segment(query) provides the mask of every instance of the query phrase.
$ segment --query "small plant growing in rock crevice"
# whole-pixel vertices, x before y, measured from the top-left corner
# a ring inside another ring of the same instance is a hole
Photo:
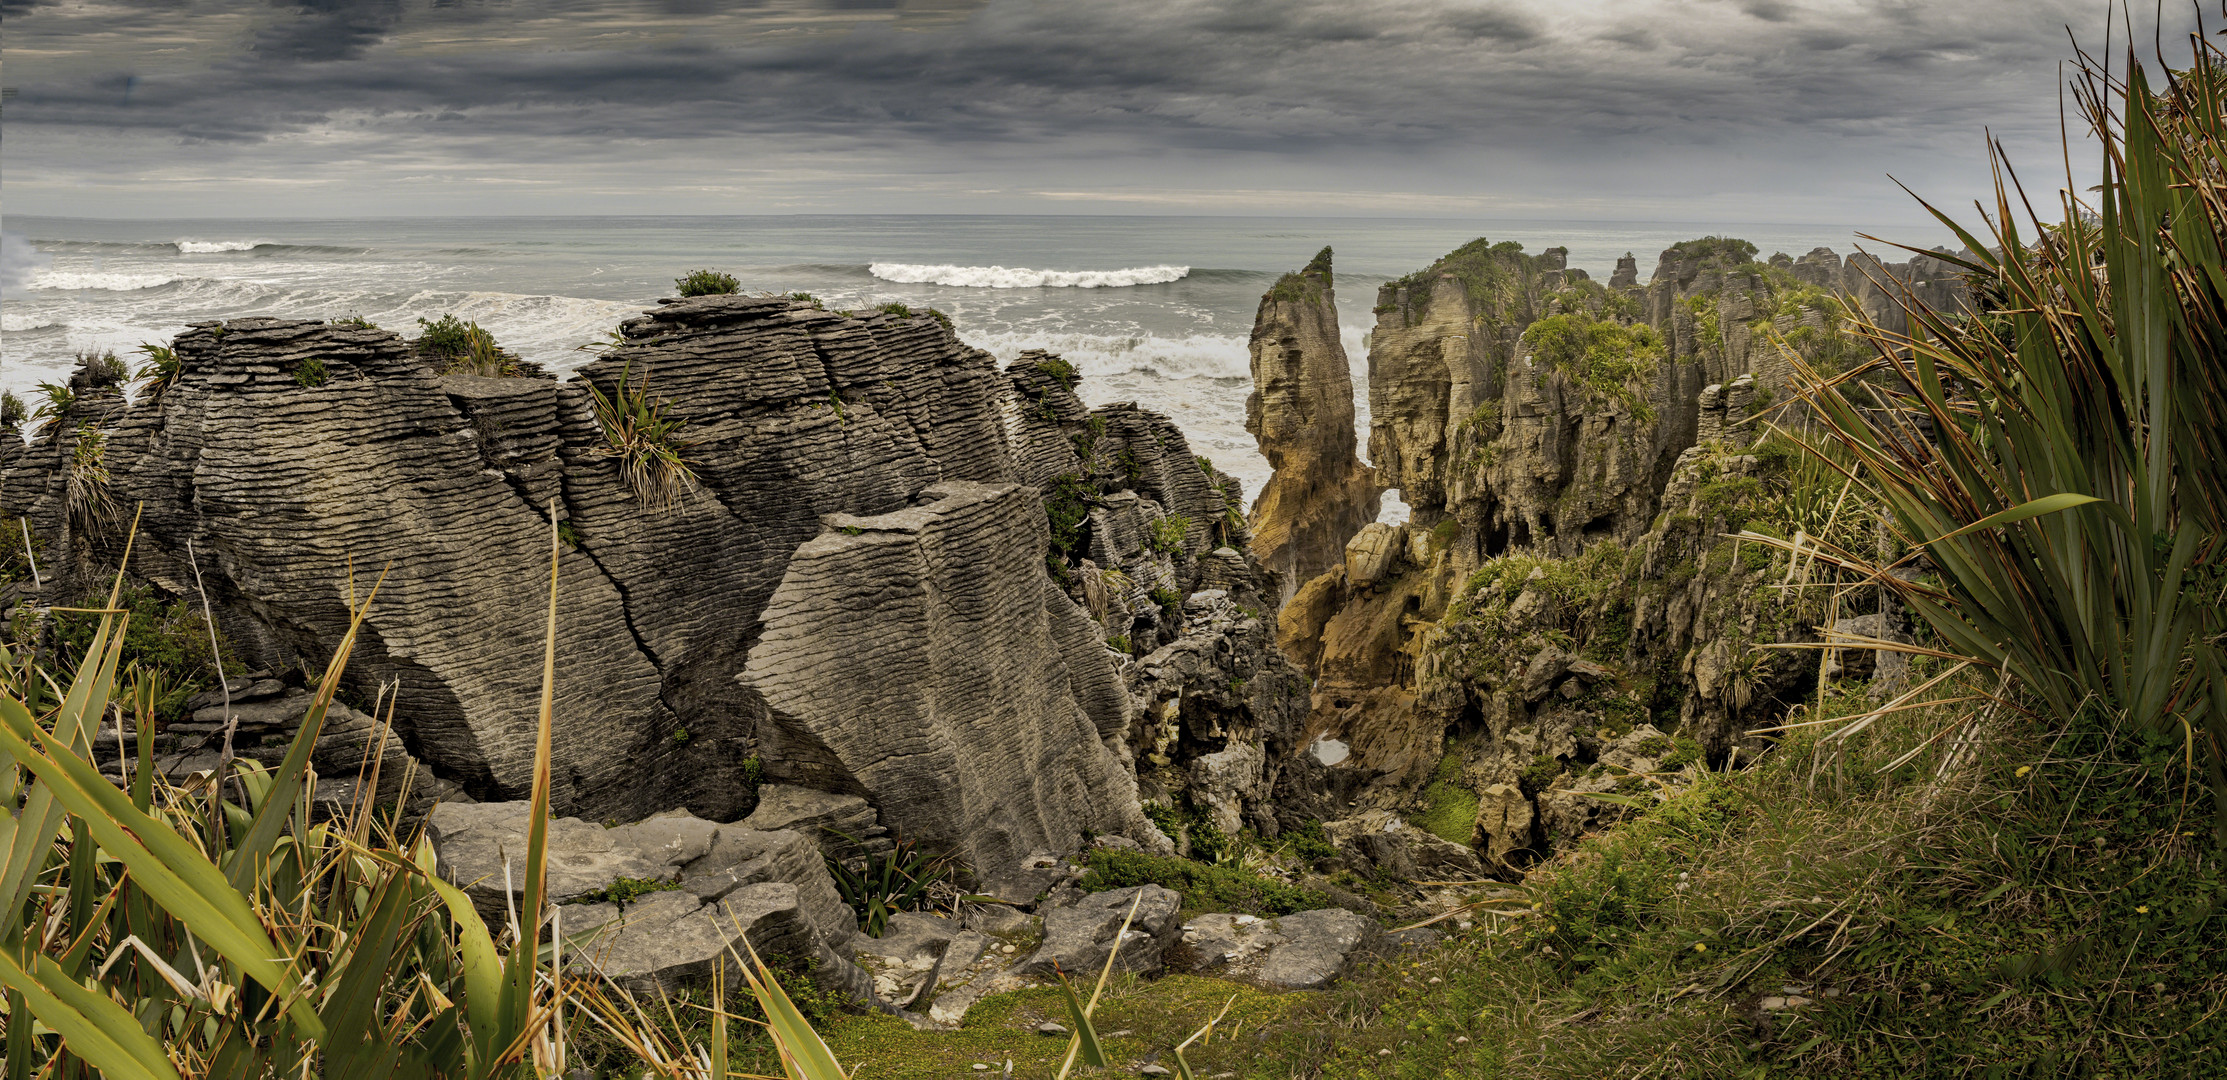
[[[697,480],[691,464],[683,453],[690,444],[679,436],[688,421],[668,415],[669,401],[650,397],[647,371],[635,382],[630,366],[623,368],[610,393],[588,380],[594,414],[607,444],[595,449],[595,455],[618,458],[621,475],[641,503],[668,511],[697,489]]]
[[[30,417],[30,411],[24,400],[11,391],[0,391],[0,432],[17,432]]]
[[[616,903],[622,908],[643,896],[659,892],[677,890],[682,887],[676,875],[675,879],[618,877],[605,888],[584,894],[566,902],[572,904]]]
[[[312,357],[303,360],[297,365],[293,375],[294,381],[303,388],[313,388],[325,385],[329,380],[329,371],[320,359]]]
[[[144,342],[138,349],[147,359],[147,363],[137,372],[138,376],[148,380],[146,390],[151,395],[158,396],[175,383],[182,373],[182,363],[171,348]]]
[[[827,865],[839,893],[858,916],[862,932],[879,939],[886,930],[889,917],[901,911],[917,910],[927,903],[937,888],[949,885],[957,870],[951,855],[926,853],[912,840],[899,840],[889,851],[874,851],[844,859],[828,858]],[[830,828],[829,832],[848,842],[854,851],[863,846],[857,838]]]
[[[1173,514],[1158,519],[1153,523],[1151,534],[1145,539],[1145,547],[1154,552],[1164,554],[1174,554],[1182,551],[1190,523],[1186,515]]]
[[[674,281],[680,297],[736,294],[740,289],[739,281],[732,275],[709,269],[698,269]]]
[[[105,532],[118,513],[118,507],[110,491],[111,477],[105,466],[106,433],[94,424],[80,425],[66,482],[65,509],[72,528],[79,536],[98,536]]]

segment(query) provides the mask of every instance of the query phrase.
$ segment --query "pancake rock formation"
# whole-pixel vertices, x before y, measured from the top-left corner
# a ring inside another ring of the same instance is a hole
[[[1332,252],[1327,246],[1300,272],[1285,275],[1262,297],[1250,341],[1251,370],[1256,388],[1247,400],[1247,428],[1275,471],[1250,513],[1254,551],[1263,565],[1281,574],[1281,599],[1287,599],[1305,582],[1341,561],[1346,540],[1379,515],[1379,493],[1373,471],[1358,460],[1353,387],[1348,359],[1339,336],[1333,287]]]
[[[928,314],[826,311],[810,300],[729,295],[672,300],[621,326],[610,347],[567,380],[443,374],[395,334],[366,325],[254,318],[192,326],[174,341],[178,370],[133,399],[89,386],[30,443],[0,439],[0,509],[27,520],[45,573],[0,583],[0,602],[28,611],[75,602],[123,558],[132,509],[140,512],[127,571],[167,597],[208,597],[235,659],[271,675],[235,707],[285,700],[325,664],[374,580],[380,584],[346,675],[345,699],[369,704],[390,683],[399,700],[380,795],[413,774],[412,805],[524,799],[530,785],[552,525],[560,533],[553,805],[561,816],[632,821],[680,804],[712,823],[749,816],[761,781],[858,801],[873,829],[954,854],[989,879],[1040,851],[1075,851],[1089,834],[1169,849],[1141,808],[1133,761],[1153,721],[1128,688],[1138,660],[1191,634],[1227,635],[1239,619],[1188,619],[1185,600],[1205,591],[1273,613],[1268,578],[1249,555],[1237,484],[1191,453],[1172,422],[1131,405],[1084,408],[1064,360],[1035,353],[1003,369]],[[628,479],[626,446],[598,399],[679,420],[677,451],[689,468],[670,503]],[[1255,720],[1240,702],[1225,703],[1217,737],[1176,746],[1155,791],[1183,800],[1192,764],[1291,716]],[[1267,798],[1274,771],[1260,753],[1207,777],[1235,813]],[[172,734],[176,762],[213,748],[217,721]],[[350,742],[319,759],[370,754],[362,716],[333,730]],[[1266,634],[1252,631],[1254,664],[1281,665]]]

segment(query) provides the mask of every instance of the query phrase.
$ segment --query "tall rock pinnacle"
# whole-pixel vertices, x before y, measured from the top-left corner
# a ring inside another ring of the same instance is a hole
[[[1249,344],[1255,389],[1247,403],[1247,427],[1275,471],[1252,508],[1253,550],[1262,564],[1281,573],[1283,597],[1288,599],[1302,583],[1342,563],[1346,541],[1377,517],[1380,498],[1373,471],[1358,460],[1353,387],[1346,354],[1340,342],[1332,285],[1331,248],[1325,247],[1306,267],[1279,280],[1262,298]]]

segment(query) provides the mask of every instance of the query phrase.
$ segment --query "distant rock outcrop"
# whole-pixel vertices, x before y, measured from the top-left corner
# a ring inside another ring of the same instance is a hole
[[[1358,460],[1353,387],[1348,359],[1340,339],[1334,298],[1331,248],[1325,247],[1306,267],[1279,280],[1261,299],[1250,341],[1251,369],[1255,388],[1247,402],[1247,427],[1275,471],[1252,508],[1253,549],[1264,565],[1282,576],[1281,600],[1287,600],[1303,583],[1340,561],[1346,540],[1378,516],[1379,494],[1372,470]]]
[[[1358,789],[1356,805],[1406,811],[1433,775],[1476,796],[1474,838],[1494,857],[1570,839],[1608,803],[1572,796],[1534,806],[1539,790],[1581,788],[1606,747],[1643,716],[1678,717],[1670,737],[1691,740],[1689,756],[1721,763],[1751,728],[1815,683],[1796,662],[1755,646],[1815,640],[1817,629],[1783,592],[1762,587],[1787,573],[1769,551],[1725,540],[1789,486],[1787,451],[1750,453],[1766,421],[1799,423],[1794,363],[1835,372],[1867,354],[1844,327],[1842,303],[1889,330],[1901,326],[1903,301],[1952,309],[1964,294],[1950,263],[1923,255],[1895,265],[1819,251],[1758,262],[1752,244],[1713,236],[1670,247],[1645,285],[1628,254],[1605,286],[1567,267],[1561,248],[1529,256],[1519,244],[1476,241],[1379,290],[1369,361],[1370,456],[1383,487],[1398,490],[1412,512],[1405,525],[1373,525],[1350,538],[1342,561],[1296,589],[1280,612],[1280,648],[1315,679],[1309,732],[1351,748],[1333,768],[1299,770],[1314,788]],[[1517,587],[1529,575],[1554,586]]]

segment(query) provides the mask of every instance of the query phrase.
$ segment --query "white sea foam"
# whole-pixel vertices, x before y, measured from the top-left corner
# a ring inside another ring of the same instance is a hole
[[[21,332],[52,327],[57,325],[56,320],[43,316],[8,313],[0,315],[0,331],[13,332]]]
[[[88,289],[111,291],[133,291],[161,286],[178,280],[174,275],[157,273],[86,272],[46,271],[34,275],[29,284],[34,289],[71,291]]]
[[[202,241],[181,239],[173,242],[180,254],[201,254],[251,250],[260,245],[261,241],[239,241],[235,240],[217,241]]]
[[[1035,331],[982,334],[968,332],[962,322],[959,333],[965,342],[990,352],[1002,361],[1010,361],[1022,351],[1039,349],[1059,354],[1088,377],[1143,372],[1171,379],[1246,379],[1251,376],[1247,338],[1231,335],[1197,334],[1177,338],[1145,334],[1105,335]]]
[[[1190,271],[1190,267],[1166,265],[1107,270],[1061,271],[1021,267],[906,264],[877,262],[870,265],[869,270],[874,277],[891,282],[1002,289],[1039,288],[1105,288],[1168,283],[1183,279]]]

